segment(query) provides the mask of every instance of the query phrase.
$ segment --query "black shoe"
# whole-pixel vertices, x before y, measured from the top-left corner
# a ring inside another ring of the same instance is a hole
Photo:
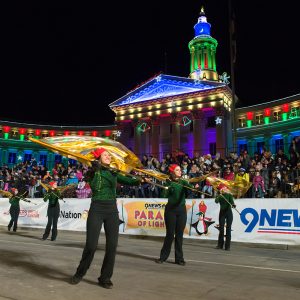
[[[214,248],[217,249],[222,249],[224,248],[218,245]]]
[[[164,261],[159,258],[160,259],[155,259],[155,262],[159,264],[162,264]]]
[[[176,261],[175,263],[179,265],[184,266],[186,265],[186,263],[183,259],[182,261]]]
[[[106,281],[113,286],[113,284],[111,280]]]
[[[46,237],[42,237],[41,240],[47,240],[47,238]]]
[[[51,236],[51,241],[55,241],[57,239],[52,237]]]
[[[8,225],[8,231],[12,230],[11,229],[10,225],[9,227]]]
[[[228,247],[224,249],[227,251],[230,251],[230,247]]]
[[[71,279],[70,283],[74,285],[79,283],[82,279],[82,277],[75,274],[75,275],[72,276]]]
[[[102,287],[108,289],[112,289],[113,285],[113,284],[110,280],[106,282],[99,281],[98,284]]]
[[[16,230],[18,229],[13,229],[14,232],[18,231]]]

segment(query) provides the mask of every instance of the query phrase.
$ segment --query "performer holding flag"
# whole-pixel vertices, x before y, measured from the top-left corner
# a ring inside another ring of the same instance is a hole
[[[45,195],[43,199],[45,202],[49,201],[47,212],[48,221],[43,235],[42,240],[46,240],[50,234],[51,228],[52,226],[52,230],[51,241],[55,241],[57,236],[57,226],[60,210],[59,199],[63,199],[60,192],[57,188],[57,183],[56,181],[52,181],[48,184],[50,184],[50,188],[47,190]]]
[[[106,243],[105,254],[99,278],[98,279],[99,285],[104,288],[111,289],[113,285],[111,278],[113,274],[119,231],[119,215],[116,200],[116,187],[117,183],[133,185],[140,185],[141,179],[126,176],[121,174],[118,169],[113,169],[109,167],[112,159],[111,154],[101,147],[92,152],[95,159],[92,164],[92,168],[85,178],[89,183],[92,190],[92,197],[87,222],[86,239],[86,243],[81,260],[75,274],[71,279],[71,284],[78,284],[86,273],[90,266],[94,257],[95,252],[97,248],[100,232],[103,224],[105,229]]]
[[[11,229],[12,226],[15,233],[17,230],[17,226],[20,210],[20,203],[19,205],[20,200],[26,201],[27,202],[31,202],[25,198],[24,195],[26,192],[22,195],[21,196],[17,196],[18,192],[18,189],[16,188],[11,188],[11,194],[9,198],[9,203],[11,204],[9,212],[10,212],[11,219],[8,225],[8,231],[12,230]]]
[[[141,169],[142,163],[136,155],[122,144],[114,140],[105,138],[85,136],[65,136],[63,137],[52,137],[39,140],[29,137],[30,140],[49,149],[69,158],[75,159],[91,168],[88,173],[85,179],[89,184],[92,190],[91,205],[89,211],[87,222],[86,237],[86,244],[82,254],[81,260],[75,274],[71,279],[71,284],[78,284],[85,275],[91,264],[96,250],[101,229],[103,224],[106,237],[106,247],[105,254],[98,282],[101,287],[109,289],[113,286],[111,279],[113,272],[115,261],[119,230],[119,215],[116,200],[116,189],[117,183],[132,185],[138,185],[144,181],[157,186],[166,187],[153,182],[149,179],[131,173],[132,171],[149,175],[161,181],[170,177],[162,172]]]
[[[167,260],[170,254],[172,244],[175,236],[175,263],[183,266],[186,264],[184,260],[182,247],[183,241],[183,235],[186,224],[187,219],[186,204],[185,200],[186,196],[187,188],[195,188],[190,183],[182,179],[181,178],[182,174],[180,166],[176,164],[172,164],[169,168],[171,180],[169,182],[167,192],[168,202],[165,207],[165,211],[164,216],[166,228],[166,234],[163,246],[160,253],[160,257],[154,261],[160,264]],[[196,184],[196,189],[198,186]]]
[[[224,243],[224,229],[226,223],[226,233],[225,250],[229,251],[230,249],[231,237],[231,228],[233,220],[232,208],[236,208],[236,206],[234,202],[233,196],[230,192],[227,186],[220,184],[222,185],[219,185],[220,194],[216,197],[215,202],[220,204],[219,219],[219,230],[218,243],[216,247],[216,249],[223,249]]]

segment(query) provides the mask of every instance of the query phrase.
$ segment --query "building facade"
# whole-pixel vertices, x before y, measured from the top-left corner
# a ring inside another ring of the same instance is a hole
[[[235,109],[236,121],[236,127],[237,147],[238,153],[245,149],[252,155],[256,152],[260,153],[264,147],[268,150],[275,154],[280,148],[287,154],[289,151],[289,147],[293,138],[300,136],[300,94],[289,97],[257,105]]]
[[[230,113],[232,102],[232,93],[228,85],[228,78],[225,73],[220,77],[216,70],[216,56],[217,42],[210,34],[210,26],[202,8],[197,24],[194,26],[195,36],[189,43],[190,59],[190,73],[187,78],[160,74],[137,87],[124,96],[109,105],[116,115],[115,122],[122,135],[120,141],[129,147],[140,157],[145,154],[154,156],[161,159],[168,153],[175,154],[179,151],[189,154],[192,158],[196,153],[201,155],[209,153],[213,155],[217,152],[224,156],[227,148],[232,147],[232,130]]]
[[[50,169],[57,163],[62,163],[66,166],[68,165],[69,159],[46,149],[28,140],[28,136],[38,139],[48,137],[76,135],[108,137],[115,139],[118,134],[115,125],[103,126],[70,126],[40,125],[21,123],[0,121],[0,166],[6,165],[11,167],[19,163],[29,161],[33,158],[38,162]]]

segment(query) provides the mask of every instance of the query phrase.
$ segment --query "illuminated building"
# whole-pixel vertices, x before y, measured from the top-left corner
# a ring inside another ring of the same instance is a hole
[[[209,153],[213,155],[219,152],[223,157],[227,149],[232,146],[232,132],[230,116],[232,93],[228,85],[228,78],[224,72],[220,77],[216,70],[216,54],[217,42],[210,34],[210,26],[202,8],[197,23],[194,27],[195,37],[189,42],[190,58],[190,73],[188,78],[161,74],[151,78],[109,105],[116,115],[115,121],[122,134],[120,141],[130,148],[140,157],[144,154],[151,154],[161,160],[166,153],[176,154],[177,149],[192,157],[197,153],[201,155]]]
[[[62,163],[67,167],[69,159],[44,148],[35,143],[27,140],[28,136],[38,139],[46,137],[51,137],[67,135],[80,135],[109,137],[113,138],[116,131],[115,125],[103,126],[66,126],[44,125],[29,124],[23,123],[0,121],[0,166],[4,165],[13,166],[18,163],[29,161],[34,157],[37,161],[51,169],[56,163]]]
[[[261,104],[236,109],[237,146],[239,152],[246,149],[252,156],[255,152],[261,153],[263,147],[275,154],[281,148],[286,154],[287,152],[293,138],[300,135],[300,94]]]

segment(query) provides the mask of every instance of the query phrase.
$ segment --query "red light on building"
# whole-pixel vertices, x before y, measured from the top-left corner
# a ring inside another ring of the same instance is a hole
[[[49,134],[52,138],[55,134],[55,131],[53,130],[52,129],[49,133]]]
[[[69,131],[65,131],[64,134],[66,136],[67,136],[71,133]]]
[[[283,112],[286,113],[289,111],[289,104],[285,103],[287,104],[283,104],[282,109],[283,107]]]
[[[270,108],[266,108],[264,111],[264,113],[266,117],[270,117],[271,113],[271,109]]]
[[[111,134],[111,130],[105,130],[104,133],[105,137],[109,137]]]
[[[85,133],[82,131],[78,131],[78,135],[81,136]]]
[[[19,128],[19,134],[25,134],[26,130],[25,128]]]
[[[247,117],[248,120],[253,120],[253,116],[254,116],[253,112],[248,112],[246,113]]]
[[[3,129],[4,133],[9,133],[10,129],[10,127],[8,126],[3,126]]]
[[[40,136],[41,132],[41,130],[37,129],[35,131],[35,135],[38,136]]]
[[[97,131],[92,131],[92,136],[96,137],[97,135]]]

